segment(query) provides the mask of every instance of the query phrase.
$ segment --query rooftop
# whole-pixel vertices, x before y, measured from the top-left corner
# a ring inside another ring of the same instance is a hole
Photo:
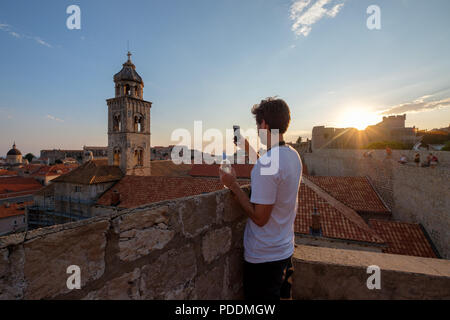
[[[224,189],[223,184],[216,178],[177,177],[153,176],[131,176],[127,175],[120,180],[116,185],[101,196],[97,202],[97,205],[110,206],[113,191],[118,191],[120,194],[120,204],[116,207],[123,208],[132,208],[161,201],[174,199],[211,192]],[[241,186],[249,183],[246,181],[239,181]]]
[[[5,195],[7,196],[13,193],[23,192],[28,191],[33,192],[37,190],[42,188],[41,184],[33,178],[23,177],[7,177],[0,179],[0,196]]]
[[[155,160],[151,162],[151,175],[154,176],[189,176],[189,172],[192,168],[192,164],[176,164],[171,160]]]
[[[315,184],[341,202],[345,204],[359,213],[383,213],[389,215],[391,214],[390,210],[385,205],[372,186],[366,177],[348,177],[326,176],[308,176],[308,179]]]
[[[123,175],[122,171],[118,166],[114,166],[108,165],[106,160],[91,160],[71,171],[54,179],[53,182],[61,182],[90,185],[91,184],[103,183],[116,181],[121,179]]]
[[[0,219],[3,218],[19,215],[23,215],[25,212],[25,207],[28,205],[32,204],[32,201],[28,201],[30,202],[18,203],[4,204],[0,204]]]
[[[383,249],[383,252],[402,255],[406,255],[422,257],[434,258],[438,257],[428,239],[422,228],[419,224],[394,221],[375,220],[371,219],[369,223],[373,230],[377,232],[387,243],[387,248]]]
[[[220,164],[193,164],[191,169],[189,173],[191,176],[214,177],[219,177],[219,170]],[[235,170],[237,178],[251,178],[251,171],[253,167],[253,164],[232,164],[232,166]]]
[[[320,219],[322,231],[322,236],[330,238],[349,240],[378,244],[383,244],[384,240],[366,224],[356,211],[344,205],[331,197],[325,192],[303,177],[298,196],[298,213],[296,218],[294,227],[296,232],[302,234],[310,234],[310,227],[312,223],[312,219],[311,214],[315,207],[320,214]]]

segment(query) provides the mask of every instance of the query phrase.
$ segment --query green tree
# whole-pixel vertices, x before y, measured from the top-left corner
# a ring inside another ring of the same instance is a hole
[[[447,141],[444,146],[441,150],[444,151],[450,151],[450,141]]]
[[[31,163],[34,157],[35,159],[35,156],[31,153],[27,153],[24,157],[29,163]]]

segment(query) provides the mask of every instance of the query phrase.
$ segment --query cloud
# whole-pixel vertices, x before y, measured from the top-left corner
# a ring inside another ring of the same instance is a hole
[[[51,115],[47,115],[46,118],[52,120],[60,122],[64,122],[64,120],[58,118]]]
[[[19,34],[15,32],[12,32],[11,30],[10,35],[11,35],[17,38],[21,38],[22,36]]]
[[[7,24],[0,24],[0,30],[4,31],[8,33],[12,36],[16,38],[22,38],[34,40],[36,42],[41,45],[46,46],[50,48],[54,47],[53,46],[39,37],[35,36],[31,36],[23,34],[21,34],[12,30],[13,29],[11,25]]]
[[[51,45],[40,38],[38,37],[34,37],[34,40],[38,43],[40,44],[51,48],[52,47]]]
[[[345,0],[297,0],[290,6],[290,19],[293,21],[292,30],[297,36],[308,36],[312,29],[312,26],[324,17],[328,17],[335,18],[342,8]]]
[[[450,98],[447,98],[439,100],[435,100],[429,101],[429,99],[433,95],[426,95],[413,101],[389,107],[387,110],[381,111],[381,115],[389,115],[393,114],[408,113],[406,112],[412,113],[430,111],[437,109],[440,109],[450,107]]]

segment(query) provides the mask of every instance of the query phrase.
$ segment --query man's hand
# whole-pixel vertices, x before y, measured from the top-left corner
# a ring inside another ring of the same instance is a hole
[[[236,178],[236,174],[234,169],[235,168],[231,167],[231,174],[225,172],[219,168],[219,174],[221,182],[227,187],[231,190],[235,189],[238,186]]]

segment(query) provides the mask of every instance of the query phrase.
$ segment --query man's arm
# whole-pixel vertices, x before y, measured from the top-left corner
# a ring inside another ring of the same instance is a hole
[[[233,194],[241,206],[245,211],[250,219],[257,225],[260,227],[262,227],[267,223],[269,219],[274,205],[255,204],[251,203],[249,198],[247,195],[240,187],[236,182],[230,188]]]
[[[268,221],[274,205],[272,204],[255,204],[251,203],[249,198],[246,193],[242,190],[236,180],[235,171],[232,167],[232,173],[227,173],[219,169],[219,173],[221,182],[231,190],[235,198],[244,210],[250,219],[258,226],[263,227]]]

